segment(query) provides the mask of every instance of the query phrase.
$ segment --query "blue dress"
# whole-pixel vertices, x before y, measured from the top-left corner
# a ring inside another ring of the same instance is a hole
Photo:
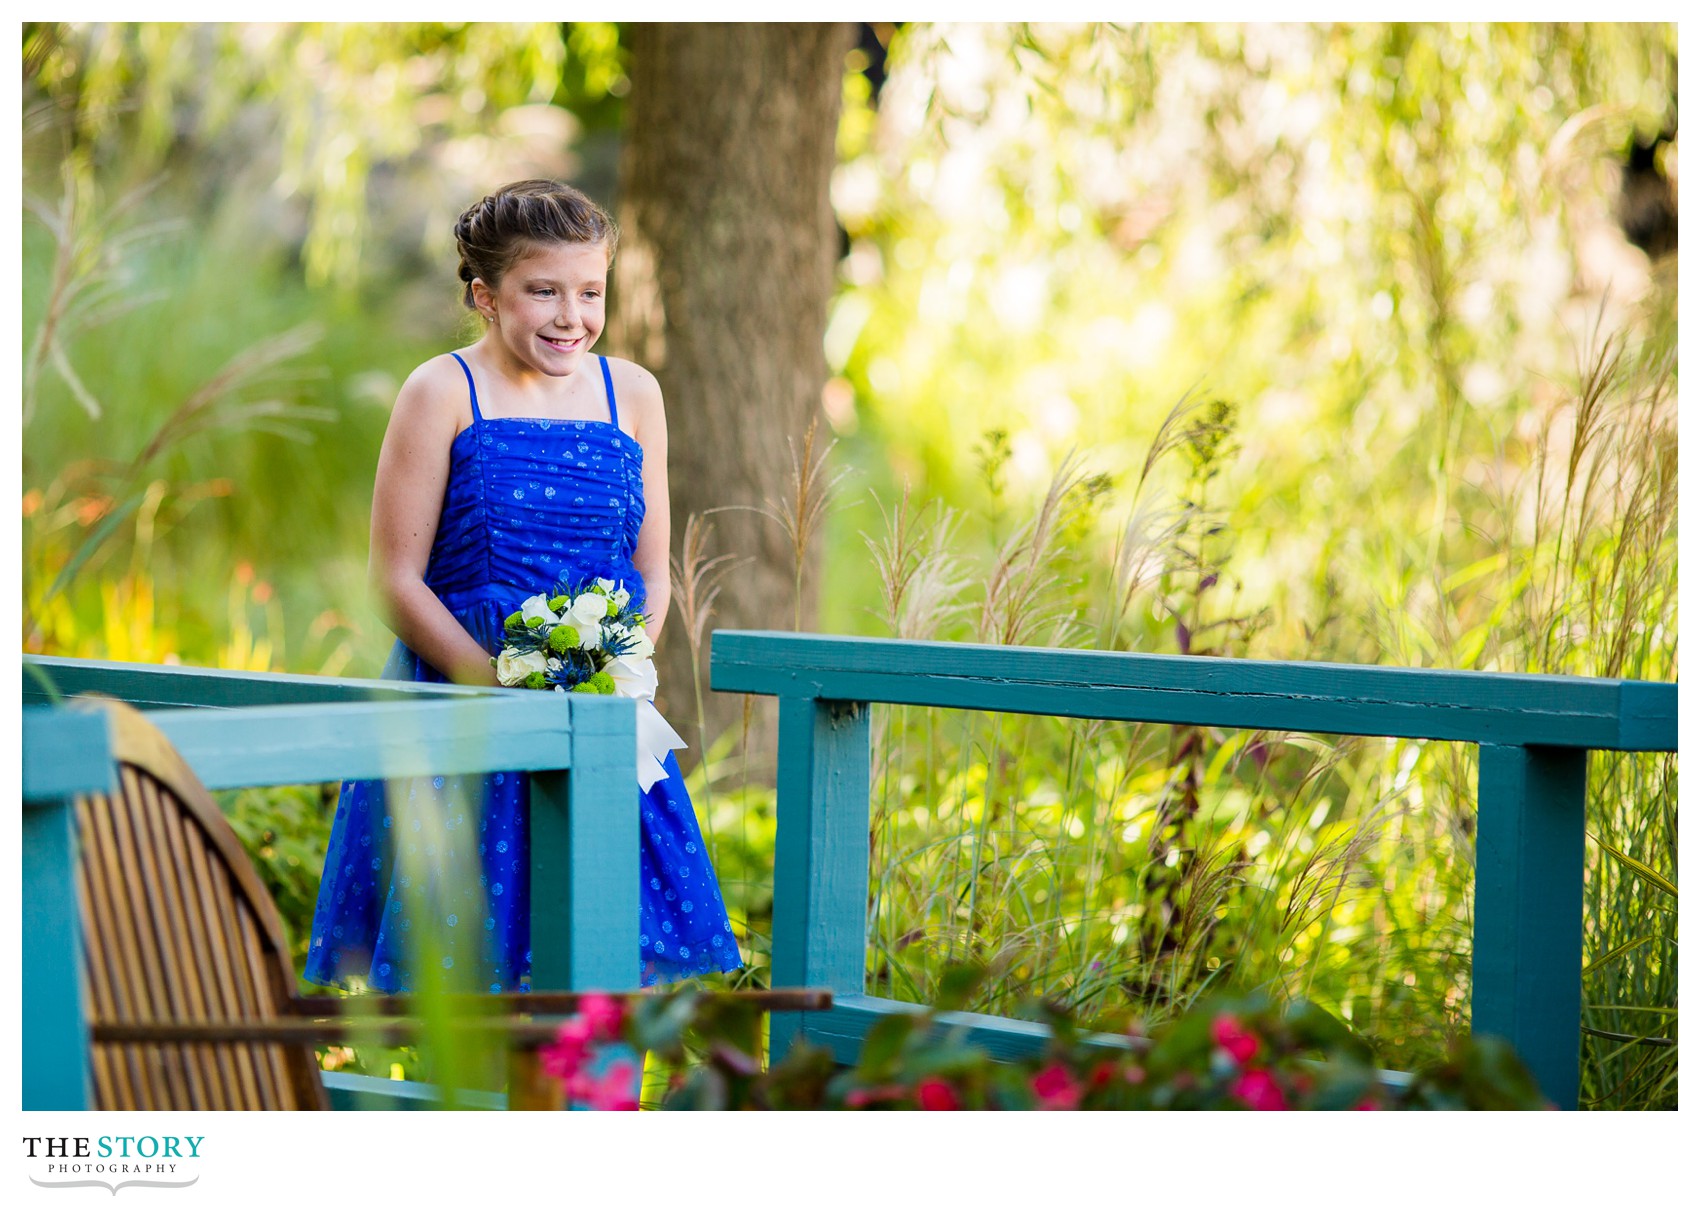
[[[348,986],[355,978],[382,992],[405,992],[415,987],[414,963],[440,964],[456,986],[501,991],[528,987],[531,956],[529,938],[528,779],[509,771],[477,777],[345,782],[342,786],[315,912],[304,976],[316,984]],[[623,582],[640,604],[645,592],[632,558],[644,513],[641,445],[621,429],[607,359],[599,358],[610,414],[609,422],[481,417],[470,369],[456,353],[470,390],[473,421],[451,443],[449,478],[425,581],[474,638],[493,656],[500,650],[505,619],[523,600],[552,586],[558,578],[608,577]],[[741,966],[741,958],[679,767],[669,753],[664,777],[643,793],[632,775],[641,814],[640,955],[633,956],[633,979],[643,985]],[[443,676],[398,640],[381,677],[441,683]]]

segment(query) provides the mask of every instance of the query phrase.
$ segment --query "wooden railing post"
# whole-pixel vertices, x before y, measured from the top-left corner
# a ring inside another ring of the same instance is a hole
[[[77,911],[75,813],[71,800],[25,805],[22,833],[24,883],[32,893],[23,898],[22,943],[23,956],[22,1037],[26,1042],[22,1057],[22,1107],[26,1110],[84,1110],[90,1108],[90,1061],[88,1031],[82,995],[82,948]]]
[[[92,1105],[89,1031],[83,994],[83,952],[77,884],[76,795],[110,789],[115,778],[106,714],[101,712],[31,711],[23,713],[23,803],[21,867],[26,894],[21,907],[22,1011],[21,1106],[26,1110],[86,1110]]]
[[[1472,1031],[1506,1037],[1526,1062],[1545,1095],[1561,1108],[1575,1109],[1579,1094],[1587,750],[1483,743],[1480,748],[1472,988]]]
[[[547,990],[626,990],[638,987],[640,849],[634,705],[628,700],[574,695],[568,769],[536,772],[531,777],[530,807],[532,988]]]
[[[866,955],[869,848],[869,704],[783,695],[779,705],[777,792],[772,958],[772,986],[828,987],[835,995],[859,995],[863,992]],[[801,1013],[776,1013],[771,1016],[770,1055],[775,1061],[786,1052],[803,1025]]]

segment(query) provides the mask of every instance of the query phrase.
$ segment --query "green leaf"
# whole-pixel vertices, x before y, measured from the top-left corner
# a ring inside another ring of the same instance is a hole
[[[1616,859],[1622,865],[1645,882],[1674,898],[1678,896],[1677,885],[1647,865],[1604,842],[1594,834],[1589,835],[1601,849]]]
[[[964,964],[949,967],[941,974],[934,1000],[934,1008],[939,1011],[956,1011],[965,1009],[987,978],[988,972],[983,966]]]
[[[138,507],[146,492],[138,492],[108,513],[89,533],[61,570],[44,597],[43,602],[50,601],[73,580],[75,576],[112,534],[123,520]]]
[[[882,1077],[894,1068],[897,1058],[913,1033],[926,1021],[922,1016],[905,1013],[896,1013],[884,1017],[868,1031],[855,1070],[864,1079]]]
[[[1631,950],[1653,940],[1657,936],[1653,934],[1646,934],[1620,945],[1587,965],[1582,972],[1585,976]]]

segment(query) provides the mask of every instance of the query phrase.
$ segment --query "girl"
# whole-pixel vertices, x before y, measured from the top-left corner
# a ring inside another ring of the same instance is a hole
[[[481,316],[485,332],[471,347],[430,360],[413,372],[399,394],[379,455],[371,519],[370,576],[384,618],[398,638],[382,677],[495,685],[490,658],[501,649],[504,618],[555,581],[606,577],[623,583],[646,612],[649,635],[659,639],[669,604],[666,427],[656,378],[634,363],[589,354],[604,326],[607,273],[618,241],[614,222],[583,193],[557,182],[533,180],[508,185],[467,210],[456,223],[464,304]],[[306,978],[319,984],[363,984],[389,993],[413,988],[415,963],[430,963],[492,992],[526,987],[530,964],[526,777],[498,772],[481,778],[343,784],[312,928]],[[642,818],[640,948],[632,973],[643,984],[740,966],[741,959],[676,760],[668,753],[664,778],[637,794]]]

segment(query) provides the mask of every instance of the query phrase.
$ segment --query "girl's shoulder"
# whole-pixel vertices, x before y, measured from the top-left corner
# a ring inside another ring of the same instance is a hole
[[[655,426],[664,425],[663,399],[659,383],[653,374],[641,365],[623,358],[608,356],[606,359],[622,416],[630,415],[635,436],[643,437],[646,431],[653,432]]]
[[[658,381],[654,375],[641,365],[620,357],[606,356],[611,377],[623,403],[628,396],[653,396],[655,401],[659,404],[661,394]]]
[[[398,394],[393,415],[444,426],[451,426],[455,432],[471,424],[473,417],[467,372],[453,354],[445,353],[431,358],[414,369],[403,383]]]

